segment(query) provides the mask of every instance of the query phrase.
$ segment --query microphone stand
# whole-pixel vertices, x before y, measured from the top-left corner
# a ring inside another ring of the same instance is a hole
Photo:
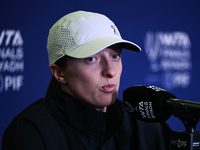
[[[177,110],[177,106],[176,104],[176,109],[173,109],[173,115],[181,120],[184,125],[186,129],[186,131],[172,131],[172,138],[171,149],[174,150],[200,150],[200,132],[195,132],[198,121],[199,123],[200,118],[196,116],[192,116],[189,111],[187,107],[182,105],[184,105],[185,104],[180,104],[180,106]],[[198,112],[197,114],[199,114],[200,112],[200,108]]]

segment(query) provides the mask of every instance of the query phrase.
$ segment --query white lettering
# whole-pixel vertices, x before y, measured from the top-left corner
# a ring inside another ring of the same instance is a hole
[[[149,102],[149,111],[151,115],[151,118],[155,118],[155,116],[153,112],[153,109],[152,102]]]
[[[187,87],[189,85],[190,81],[190,74],[187,72],[183,72],[185,73],[174,73],[173,76],[172,80],[174,85],[177,86],[183,87]]]
[[[23,39],[21,35],[20,30],[16,30],[11,29],[7,30],[2,30],[0,34],[0,73],[2,72],[7,72],[11,73],[18,72],[23,72],[24,70],[24,63],[23,56],[24,58],[23,45]],[[23,75],[7,75],[4,77],[0,74],[0,94],[3,90],[7,91],[10,89],[12,89],[14,91],[19,91],[21,87],[23,84],[23,79],[24,79]]]
[[[143,106],[143,101],[139,103],[139,110],[141,114],[142,118],[146,118],[146,117]]]
[[[24,61],[18,61],[12,60],[10,61],[4,61],[0,62],[0,72],[13,72],[11,73],[16,72],[23,72],[24,70]]]
[[[6,32],[7,38],[5,44],[6,46],[9,45],[11,38],[14,34],[16,32],[13,30],[7,30]]]
[[[160,78],[149,83],[150,84],[158,84],[159,82],[166,86],[164,87],[170,89],[182,87],[185,88],[189,86],[191,78],[188,71],[192,69],[192,65],[191,56],[192,56],[191,49],[191,44],[188,33],[178,31],[174,32],[160,32],[154,33],[149,31],[146,35],[145,44],[145,48],[146,54],[150,63],[149,66],[151,71],[154,72],[158,72],[161,76],[163,72],[164,75],[170,73],[170,80],[165,77],[164,80]],[[184,73],[187,72],[186,74]]]
[[[148,102],[144,102],[144,105],[147,118],[151,118],[149,113],[148,106]]]
[[[174,60],[173,58],[173,60],[165,58],[164,58],[160,60],[160,66],[164,71],[171,70],[177,70],[181,71],[184,70],[188,70],[192,68],[191,62],[186,60]]]
[[[4,30],[1,32],[0,41],[0,46],[3,42],[4,36],[5,35],[5,31]]]
[[[16,50],[16,52],[15,59],[19,60],[23,59],[24,55],[23,48],[22,47],[18,47]]]
[[[158,36],[160,40],[163,45],[174,45],[175,43],[175,41],[172,34],[168,33],[166,33],[160,32],[158,35]]]
[[[0,38],[0,45],[2,45],[5,38],[5,46],[9,46],[7,45],[11,44],[11,40],[12,42],[12,46],[22,46],[23,44],[23,40],[19,30],[15,31],[16,30],[6,30],[8,31],[3,30],[1,33]],[[13,40],[10,39],[12,39],[12,38],[13,36]]]
[[[164,49],[161,51],[161,55],[164,57],[178,59],[190,59],[191,58],[191,54],[189,50],[174,49]]]
[[[139,103],[139,106],[143,107],[143,101]]]
[[[23,40],[19,30],[17,30],[13,39],[12,45],[15,46],[22,46],[23,44]]]
[[[5,79],[5,90],[7,91],[10,86],[11,88],[12,82],[12,77],[10,76],[6,76]]]
[[[168,33],[164,32],[160,32],[159,31],[158,36],[162,45],[169,46],[178,46],[184,48],[189,48],[191,45],[189,38],[187,34],[183,32],[176,32]]]
[[[4,85],[3,77],[0,73],[0,93],[3,91]]]
[[[8,47],[6,50],[3,46],[2,50],[0,47],[0,59],[1,57],[3,61],[3,59],[9,59],[7,58],[12,59],[20,60],[23,59],[24,56],[23,49],[22,47],[19,47],[15,49],[16,48],[12,48]]]
[[[21,75],[17,75],[19,76],[6,76],[5,79],[5,91],[8,91],[9,88],[12,87],[13,91],[19,91],[21,86],[23,85],[23,76]]]
[[[146,118],[145,112],[142,110],[140,110],[141,116],[143,117],[141,118]],[[140,109],[140,107],[138,108]]]

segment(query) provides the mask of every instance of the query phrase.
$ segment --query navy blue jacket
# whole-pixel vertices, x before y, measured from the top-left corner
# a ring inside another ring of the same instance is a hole
[[[6,130],[4,134],[2,145],[2,150],[170,150],[170,136],[171,130],[165,122],[159,123],[146,123],[136,120],[129,115],[124,108],[121,100],[116,99],[115,103],[107,108],[107,113],[106,113],[89,108],[83,105],[72,96],[62,91],[60,91],[55,99],[52,100],[40,99],[26,108],[18,115],[14,118]]]

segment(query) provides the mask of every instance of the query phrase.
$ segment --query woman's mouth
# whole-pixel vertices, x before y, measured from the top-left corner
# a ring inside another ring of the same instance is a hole
[[[103,92],[108,93],[112,93],[116,91],[116,85],[114,84],[108,84],[103,86],[102,85],[101,89]]]

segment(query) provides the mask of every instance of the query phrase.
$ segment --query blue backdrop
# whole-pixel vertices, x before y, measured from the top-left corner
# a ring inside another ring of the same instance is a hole
[[[37,0],[33,1],[21,0],[16,1],[8,0],[2,0],[0,3],[0,94],[0,141],[2,140],[3,132],[13,118],[28,105],[34,102],[39,98],[44,97],[51,75],[48,65],[48,61],[46,47],[47,38],[49,29],[59,18],[72,11],[83,10],[98,12],[106,15],[115,22],[121,33],[123,38],[137,43],[142,49],[142,53],[136,53],[129,51],[123,51],[123,71],[121,81],[121,85],[118,97],[122,99],[122,94],[123,90],[131,86],[145,84],[155,85],[164,88],[175,95],[180,99],[183,99],[200,102],[200,88],[197,87],[200,85],[200,71],[199,67],[200,63],[199,43],[200,37],[200,0],[155,1],[157,0],[145,1],[123,0],[124,1],[113,0],[107,1],[97,0],[93,1],[87,0],[75,0],[71,1],[61,0]],[[167,121],[173,130],[186,130],[180,120],[173,116]],[[200,130],[199,124],[196,130]]]

